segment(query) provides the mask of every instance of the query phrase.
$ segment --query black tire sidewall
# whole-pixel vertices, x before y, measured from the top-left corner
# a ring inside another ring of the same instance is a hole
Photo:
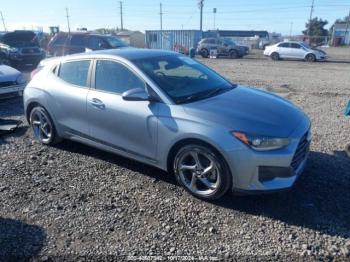
[[[229,57],[232,59],[234,59],[238,58],[238,52],[235,50],[231,50],[229,53]]]
[[[316,59],[315,55],[311,54],[308,54],[306,57],[306,61],[309,62],[315,62],[316,60]]]
[[[219,198],[223,196],[231,187],[232,181],[232,177],[227,164],[225,160],[219,155],[215,154],[213,150],[209,148],[204,145],[196,144],[190,144],[186,145],[179,149],[174,158],[173,163],[173,172],[175,176],[178,183],[185,188],[186,191],[198,198],[206,200],[214,200]],[[181,179],[177,169],[178,162],[177,162],[180,157],[187,152],[194,148],[199,148],[212,156],[217,162],[219,166],[221,182],[216,190],[210,194],[205,196],[199,194],[195,194],[184,185]]]
[[[208,50],[204,48],[204,49],[201,50],[201,56],[204,58],[208,58],[209,56],[209,51]]]
[[[279,60],[279,54],[275,52],[271,54],[271,56],[272,60],[277,61]]]

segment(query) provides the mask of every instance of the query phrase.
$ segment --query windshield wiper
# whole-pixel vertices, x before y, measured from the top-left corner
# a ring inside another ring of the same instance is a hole
[[[211,90],[207,92],[198,94],[191,95],[187,97],[180,99],[177,100],[177,103],[193,102],[194,101],[203,99],[211,97],[219,94],[225,91],[231,90],[236,87],[233,84],[232,86],[228,88],[218,87]]]

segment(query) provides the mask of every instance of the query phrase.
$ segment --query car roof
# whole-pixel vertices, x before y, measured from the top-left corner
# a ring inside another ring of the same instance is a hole
[[[123,48],[114,49],[110,49],[95,51],[84,53],[76,54],[62,57],[66,60],[75,59],[84,59],[88,58],[109,57],[121,57],[125,59],[130,61],[138,59],[150,58],[154,57],[174,55],[178,55],[180,54],[172,51],[159,50],[151,49],[138,48],[126,47],[121,47]]]

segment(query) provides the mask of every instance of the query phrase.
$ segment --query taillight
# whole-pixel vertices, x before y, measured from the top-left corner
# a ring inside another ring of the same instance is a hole
[[[38,66],[37,68],[32,71],[30,75],[31,77],[32,80],[33,78],[37,73],[41,71],[42,67],[40,67]]]

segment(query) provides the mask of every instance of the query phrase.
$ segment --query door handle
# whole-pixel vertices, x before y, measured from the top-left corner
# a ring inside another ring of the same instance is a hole
[[[94,105],[92,106],[96,107],[100,109],[105,109],[105,104],[100,100],[96,98],[94,98],[90,101],[91,105]]]

